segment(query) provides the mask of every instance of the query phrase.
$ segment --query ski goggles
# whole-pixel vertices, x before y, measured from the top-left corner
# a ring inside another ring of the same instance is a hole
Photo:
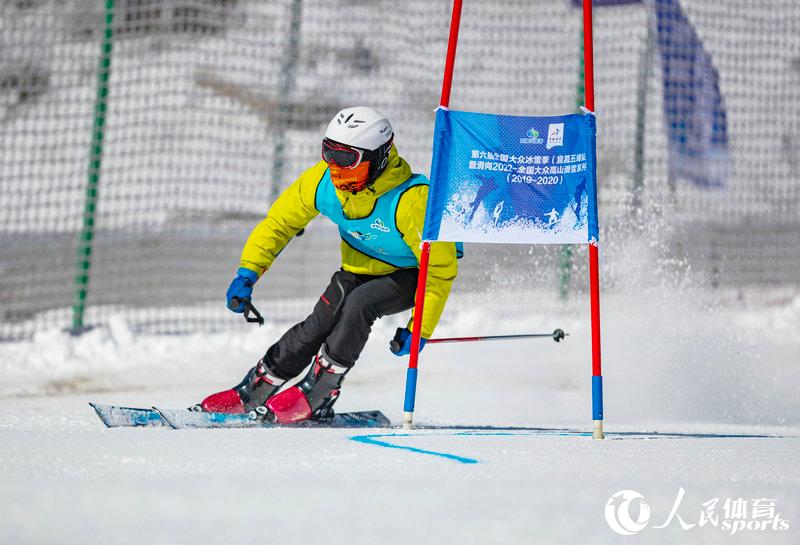
[[[335,165],[344,168],[354,168],[362,162],[365,151],[341,144],[326,138],[322,140],[322,157],[325,162],[330,165]]]

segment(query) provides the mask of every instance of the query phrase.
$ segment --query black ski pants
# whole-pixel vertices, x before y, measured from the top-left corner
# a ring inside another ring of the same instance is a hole
[[[310,315],[285,333],[266,353],[265,361],[275,375],[288,380],[300,374],[324,345],[325,355],[339,365],[350,367],[354,365],[367,341],[372,326],[379,317],[404,311],[413,308],[418,274],[418,269],[400,269],[386,276],[360,275],[341,270],[336,272]]]

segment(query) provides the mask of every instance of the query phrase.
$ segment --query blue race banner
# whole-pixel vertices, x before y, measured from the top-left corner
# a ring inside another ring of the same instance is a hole
[[[431,175],[423,239],[429,241],[543,244],[588,243],[598,240],[595,170],[595,115],[577,114],[547,117],[510,116],[456,111],[439,108],[436,114]]]
[[[697,32],[683,11],[678,0],[655,0],[655,9],[657,21],[657,42],[662,56],[664,100],[663,104],[669,139],[669,178],[689,180],[698,186],[709,188],[726,186],[731,170],[731,158],[728,145],[727,118],[725,105],[720,89],[720,77]]]

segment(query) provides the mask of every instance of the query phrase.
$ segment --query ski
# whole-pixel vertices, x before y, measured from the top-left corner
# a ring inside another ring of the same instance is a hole
[[[273,428],[277,427],[306,428],[369,428],[390,427],[391,423],[388,418],[379,411],[365,411],[342,413],[337,413],[331,418],[301,422],[295,424],[285,425],[250,419],[247,414],[212,413],[165,409],[156,407],[155,409],[160,414],[162,419],[175,429],[237,428]]]
[[[242,428],[270,428],[274,427],[311,428],[371,428],[392,427],[389,419],[379,411],[366,411],[339,413],[328,419],[303,422],[291,425],[283,425],[250,419],[247,414],[208,413],[190,411],[185,409],[143,408],[126,407],[89,403],[107,427],[165,427],[177,429]]]
[[[126,407],[89,403],[103,422],[107,427],[164,427],[169,425],[161,417],[157,410],[151,409]]]

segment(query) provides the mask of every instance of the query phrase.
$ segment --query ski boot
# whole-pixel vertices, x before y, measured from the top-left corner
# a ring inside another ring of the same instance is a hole
[[[347,372],[350,368],[331,361],[326,355],[323,348],[322,352],[316,356],[305,378],[298,384],[272,397],[249,413],[250,419],[259,419],[280,424],[290,424],[310,420],[319,420],[333,418],[334,414],[332,407],[339,395],[341,385]]]
[[[216,393],[207,397],[199,404],[192,406],[190,410],[200,412],[215,412],[237,414],[247,413],[259,406],[263,406],[271,396],[277,393],[280,388],[286,381],[273,375],[265,363],[265,355],[246,375],[241,383],[231,389]]]

